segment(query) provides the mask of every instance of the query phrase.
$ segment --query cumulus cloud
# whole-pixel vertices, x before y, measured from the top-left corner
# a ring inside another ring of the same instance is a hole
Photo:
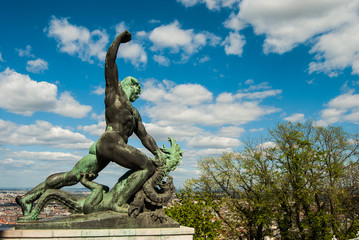
[[[224,127],[220,128],[218,135],[226,137],[232,137],[239,138],[241,134],[245,132],[245,130],[243,128],[235,126],[227,126],[229,127]]]
[[[162,83],[156,84],[153,80],[144,84],[142,98],[143,99],[154,103],[146,108],[146,114],[156,120],[160,120],[167,123],[194,124],[198,124],[206,126],[217,126],[225,124],[238,125],[256,120],[265,115],[276,112],[280,109],[270,106],[265,106],[260,104],[263,98],[260,93],[254,93],[244,95],[241,93],[236,94],[226,93],[219,95],[217,99],[213,99],[213,94],[200,84],[184,84],[173,86],[169,89]],[[265,97],[274,96],[281,93],[277,90],[272,90],[276,93],[269,94],[263,93]]]
[[[24,167],[28,167],[35,164],[35,162],[30,160],[15,160],[12,158],[6,158],[4,159],[0,159],[0,163],[3,167],[6,166],[8,168],[10,166],[24,168]]]
[[[354,74],[359,74],[359,34],[357,34],[359,27],[359,2],[355,0],[345,0],[341,1],[331,0],[320,0],[316,1],[306,0],[301,1],[291,0],[275,0],[271,1],[263,0],[244,0],[239,3],[239,10],[237,14],[232,13],[224,23],[224,26],[237,32],[250,25],[252,26],[256,34],[265,36],[263,47],[264,53],[277,53],[281,54],[290,51],[297,46],[304,43],[309,44],[314,44],[310,52],[314,55],[314,59],[309,65],[309,72],[323,72],[333,76],[337,75],[338,71],[350,66]]]
[[[122,58],[126,61],[130,61],[132,65],[136,66],[137,67],[143,67],[147,64],[147,60],[148,60],[147,54],[143,46],[137,39],[143,37],[143,32],[138,32],[140,33],[137,33],[135,38],[130,42],[125,44],[122,44],[118,52],[118,58]],[[129,29],[129,27],[124,23],[126,22],[121,22],[115,26],[116,32],[116,36],[123,32],[124,31]]]
[[[189,125],[162,125],[159,123],[144,123],[145,126],[148,133],[156,139],[160,140],[161,141],[165,141],[169,138],[167,137],[172,137],[179,141],[185,140],[195,135],[199,134],[203,132],[203,129],[200,128],[195,126]]]
[[[237,15],[232,12],[229,17],[224,23],[224,25],[225,27],[233,30],[237,32],[245,28],[246,27],[246,23],[241,20]]]
[[[119,57],[131,62],[133,65],[137,67],[146,65],[147,61],[147,54],[144,49],[143,46],[137,43],[131,42],[119,46],[121,47],[120,48],[118,52],[118,57]]]
[[[101,95],[105,94],[105,90],[102,86],[98,86],[94,88],[96,89],[91,92],[92,93],[97,95]]]
[[[22,151],[19,151],[15,152],[5,152],[4,156],[17,159],[43,160],[60,161],[66,160],[71,161],[76,161],[80,160],[83,156],[65,152],[38,152]]]
[[[353,89],[349,91],[340,95],[329,101],[326,108],[321,111],[321,119],[316,123],[319,125],[323,125],[325,126],[331,124],[344,122],[359,123],[359,94],[355,94]]]
[[[93,64],[95,58],[100,61],[104,61],[106,53],[106,46],[108,42],[108,36],[105,30],[98,30],[98,29],[91,31],[86,28],[82,26],[77,26],[69,23],[68,18],[57,18],[53,16],[50,21],[48,26],[45,30],[48,36],[56,39],[60,51],[74,56],[78,56],[82,61],[86,61]]]
[[[129,29],[129,28],[126,24],[125,22],[122,22],[118,23],[115,27],[116,32],[116,36],[115,37],[124,31]]]
[[[31,53],[32,49],[33,48],[29,45],[27,45],[25,49],[16,49],[16,52],[17,50],[19,56],[22,57],[35,57],[34,54]]]
[[[240,9],[238,16],[239,20],[251,24],[254,28],[256,34],[265,34],[266,36],[264,47],[266,53],[272,52],[283,53],[290,50],[299,44],[304,42],[317,34],[325,33],[343,25],[344,24],[350,22],[355,18],[358,4],[351,0],[336,1],[334,0],[320,0],[316,1],[306,0],[301,1],[291,0],[276,0],[272,1],[260,0],[243,0],[240,4]]]
[[[313,61],[309,64],[308,69],[310,73],[317,72],[323,72],[331,76],[337,76],[344,69],[348,67],[352,68],[352,74],[359,74],[359,2],[356,0],[316,0],[318,1],[306,0],[299,1],[295,0],[237,0],[197,0],[193,1],[185,0],[176,0],[185,6],[190,7],[202,3],[206,4],[207,8],[211,10],[217,10],[223,7],[231,7],[232,12],[224,23],[225,28],[233,30],[223,43],[227,55],[232,54],[241,56],[244,43],[245,45],[244,37],[239,32],[248,26],[253,27],[255,34],[265,36],[263,50],[265,54],[274,53],[283,54],[302,44],[306,44],[311,46],[310,53],[314,55]]]
[[[154,55],[153,58],[153,60],[159,64],[160,65],[165,66],[169,66],[170,64],[170,59],[162,55]]]
[[[224,137],[214,136],[195,136],[187,141],[187,145],[190,147],[197,148],[230,148],[237,147],[241,144],[239,140],[235,138]]]
[[[230,8],[234,5],[234,4],[239,2],[239,0],[178,0],[176,1],[181,3],[186,7],[192,7],[195,5],[202,3],[204,3],[208,9],[213,10],[218,10],[225,7]]]
[[[62,92],[58,99],[58,90],[56,85],[46,82],[37,82],[31,79],[28,75],[23,75],[8,68],[0,73],[0,107],[14,113],[30,116],[36,111],[53,112],[65,116],[76,118],[81,118],[87,115],[92,110],[91,106],[82,105],[73,98],[69,92]]]
[[[43,73],[45,69],[46,71],[48,68],[48,62],[45,61],[45,60],[38,58],[40,59],[32,60],[28,61],[27,63],[26,70],[33,73]]]
[[[182,53],[182,58],[185,59],[189,58],[192,54],[196,53],[202,48],[207,45],[214,46],[218,44],[220,40],[219,37],[209,32],[204,31],[199,33],[195,33],[193,29],[183,30],[177,20],[172,23],[167,25],[163,25],[156,28],[149,34],[149,38],[153,45],[150,50],[156,51],[160,50],[169,49],[171,53]]]
[[[340,71],[347,67],[352,67],[352,74],[359,74],[359,16],[356,21],[352,23],[346,25],[335,31],[326,34],[322,36],[318,37],[316,43],[311,50],[311,53],[315,54],[315,61],[312,61],[309,66],[309,72],[323,72],[331,76],[336,76]],[[359,10],[359,6],[357,9]]]
[[[304,114],[300,113],[296,113],[292,115],[285,118],[284,119],[285,121],[296,122],[301,122],[305,121],[305,117]]]
[[[106,123],[103,119],[96,124],[87,125],[83,126],[79,126],[78,129],[86,132],[91,134],[92,135],[100,137],[104,132],[106,128]]]
[[[231,32],[229,36],[224,40],[224,42],[220,45],[225,46],[225,53],[228,55],[236,55],[241,56],[243,51],[243,46],[244,46],[246,42],[244,36],[236,32]]]
[[[33,124],[27,125],[19,125],[12,122],[0,119],[0,145],[9,145],[9,144],[17,146],[35,145],[57,147],[55,148],[76,149],[89,149],[89,148],[93,142],[92,140],[88,139],[83,135],[79,133],[73,132],[67,129],[64,129],[58,126],[54,126],[50,123],[45,121],[37,121]]]

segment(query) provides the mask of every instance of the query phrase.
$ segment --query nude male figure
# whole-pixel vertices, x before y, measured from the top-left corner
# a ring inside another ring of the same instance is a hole
[[[96,154],[100,167],[105,167],[110,161],[114,162],[123,167],[136,171],[136,176],[129,185],[126,192],[122,197],[128,199],[139,190],[147,179],[154,173],[156,165],[162,165],[164,161],[161,151],[154,140],[146,131],[141,119],[139,112],[130,103],[135,101],[141,92],[141,88],[137,79],[130,77],[125,78],[121,83],[118,80],[118,71],[116,61],[118,49],[121,43],[125,43],[131,41],[131,34],[127,31],[125,31],[117,36],[109,48],[106,56],[105,69],[105,78],[106,82],[105,95],[105,107],[106,130],[99,139],[96,146]],[[150,159],[143,153],[137,149],[127,144],[129,138],[134,132],[145,146],[155,157],[154,161]]]
[[[118,80],[118,75],[117,66],[115,61],[119,45],[126,42],[130,41],[131,35],[127,30],[117,37],[108,50],[106,57],[105,73],[106,83],[105,111],[106,123],[106,130],[99,140],[92,145],[87,156],[83,158],[68,172],[54,174],[48,177],[45,181],[41,183],[22,197],[18,196],[15,201],[21,206],[23,213],[21,219],[26,220],[32,209],[33,203],[42,196],[44,192],[50,189],[59,189],[65,186],[69,186],[77,184],[81,180],[84,173],[90,174],[91,180],[95,179],[100,171],[104,168],[112,161],[124,167],[134,170],[138,170],[136,181],[131,185],[122,198],[124,202],[140,189],[145,181],[154,173],[155,165],[162,165],[164,160],[156,143],[152,137],[148,135],[142,123],[141,118],[137,110],[129,103],[135,101],[141,92],[141,88],[137,79],[130,77],[125,78],[121,84]],[[137,149],[127,145],[128,139],[134,132],[141,140],[144,146],[156,156],[156,161],[154,162]]]

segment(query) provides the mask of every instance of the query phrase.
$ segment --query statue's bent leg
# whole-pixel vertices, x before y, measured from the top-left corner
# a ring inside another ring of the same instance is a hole
[[[102,148],[98,148],[97,153],[98,160],[104,159],[107,160],[107,159],[116,163],[123,167],[136,171],[128,177],[123,183],[118,184],[117,188],[120,188],[120,194],[116,194],[109,202],[107,200],[103,203],[109,206],[111,201],[115,201],[118,206],[121,206],[127,202],[136,192],[140,190],[144,183],[154,174],[155,168],[152,161],[147,156],[137,149],[133,147],[126,144],[110,144],[103,143],[101,147]]]
[[[34,202],[48,189],[58,189],[65,186],[70,186],[75,184],[79,182],[79,178],[80,178],[79,174],[75,174],[74,172],[70,171],[71,172],[60,173],[54,174],[50,176],[43,182],[38,185],[27,193],[25,196],[21,197],[20,196],[16,197],[16,201],[21,207],[24,216],[28,215],[31,211],[33,203]]]
[[[32,211],[28,215],[21,217],[19,217],[19,221],[26,221],[37,220],[39,215],[44,207],[51,201],[57,201],[66,206],[70,209],[77,212],[81,212],[83,211],[81,203],[78,198],[69,193],[56,189],[49,189],[44,192],[38,200],[36,205]]]

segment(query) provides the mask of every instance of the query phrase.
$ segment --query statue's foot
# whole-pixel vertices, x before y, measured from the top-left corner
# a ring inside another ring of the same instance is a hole
[[[29,204],[24,201],[23,197],[19,196],[18,195],[15,199],[16,203],[21,207],[23,214],[23,216],[25,216],[29,214],[31,210],[32,206],[32,204]]]

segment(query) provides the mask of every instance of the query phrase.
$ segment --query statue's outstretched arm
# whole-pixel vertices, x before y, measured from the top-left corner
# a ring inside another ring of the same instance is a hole
[[[125,94],[122,90],[122,88],[119,92],[118,71],[116,62],[117,52],[118,54],[118,49],[121,43],[125,43],[130,41],[131,39],[131,33],[126,30],[117,36],[115,40],[112,43],[107,52],[105,62],[105,68],[106,90],[105,89],[106,96],[106,101],[111,100],[107,98],[111,98],[115,96],[116,94],[125,95]]]

